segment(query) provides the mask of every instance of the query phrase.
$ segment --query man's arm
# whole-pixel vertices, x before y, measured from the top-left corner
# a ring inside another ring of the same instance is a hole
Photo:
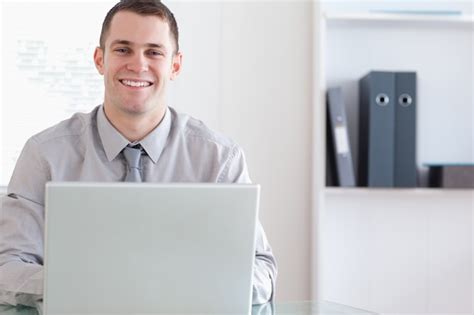
[[[252,304],[262,304],[272,300],[274,295],[276,275],[277,275],[277,267],[276,262],[262,226],[258,220],[257,224],[256,243],[256,255],[253,279],[253,287]]]
[[[252,304],[261,304],[273,300],[275,287],[275,283],[277,275],[277,266],[275,258],[260,221],[258,219],[256,230],[256,248],[254,269],[253,282],[253,287]],[[219,182],[246,183],[251,183],[243,151],[236,145],[230,155],[219,178]]]
[[[49,178],[49,174],[42,159],[36,142],[29,140],[23,150],[18,161],[7,191],[7,195],[1,198],[0,219],[0,304],[16,305],[21,304],[35,307],[37,301],[42,299],[43,289],[43,240],[44,218],[44,185]]]

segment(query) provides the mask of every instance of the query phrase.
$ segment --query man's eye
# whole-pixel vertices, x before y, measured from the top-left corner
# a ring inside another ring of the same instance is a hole
[[[148,53],[153,56],[161,56],[164,54],[160,51],[152,50],[153,51],[149,51]]]
[[[116,52],[120,54],[124,54],[128,52],[128,49],[126,48],[119,48],[115,49]]]

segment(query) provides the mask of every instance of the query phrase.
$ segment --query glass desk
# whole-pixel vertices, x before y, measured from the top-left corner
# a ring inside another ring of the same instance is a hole
[[[266,304],[253,306],[252,311],[252,315],[264,315],[283,314],[306,315],[342,315],[346,314],[363,315],[375,315],[376,313],[366,311],[339,304],[328,302],[318,302],[304,301],[302,302],[293,302],[277,303],[273,305],[269,303]],[[22,307],[13,307],[4,305],[0,305],[0,315],[38,315],[36,308]]]

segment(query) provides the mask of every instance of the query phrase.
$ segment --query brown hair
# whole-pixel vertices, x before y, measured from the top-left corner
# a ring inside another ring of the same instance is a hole
[[[163,20],[168,23],[173,39],[174,39],[175,49],[174,53],[179,52],[179,33],[177,23],[173,14],[160,0],[122,0],[113,7],[108,12],[103,22],[100,37],[100,47],[105,50],[105,41],[113,16],[120,11],[128,11],[146,16],[149,15],[154,15],[159,17]]]

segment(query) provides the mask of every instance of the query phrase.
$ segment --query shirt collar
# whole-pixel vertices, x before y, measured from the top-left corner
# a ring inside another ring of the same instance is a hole
[[[98,109],[97,118],[98,131],[108,160],[111,161],[117,157],[117,156],[130,142],[113,126],[105,115],[103,105]],[[167,107],[164,117],[158,126],[143,139],[132,144],[140,144],[154,163],[157,162],[163,150],[171,128],[171,113]]]
[[[167,141],[170,132],[171,126],[171,114],[169,108],[167,107],[163,118],[159,125],[143,139],[139,142],[148,155],[155,164],[161,155],[162,151],[163,151]]]

